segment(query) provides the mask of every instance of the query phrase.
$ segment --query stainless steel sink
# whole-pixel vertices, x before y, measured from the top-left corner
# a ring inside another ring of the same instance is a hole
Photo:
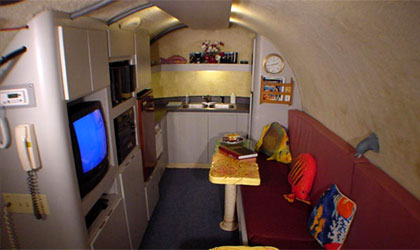
[[[223,103],[208,103],[205,102],[201,103],[193,103],[185,104],[181,107],[184,109],[233,109],[235,108],[235,104]]]
[[[234,104],[224,103],[216,103],[215,105],[214,103],[214,108],[219,109],[231,109],[235,107]]]
[[[189,104],[185,104],[184,103],[183,108],[190,109],[200,109],[205,108],[204,104],[200,103],[191,103]]]

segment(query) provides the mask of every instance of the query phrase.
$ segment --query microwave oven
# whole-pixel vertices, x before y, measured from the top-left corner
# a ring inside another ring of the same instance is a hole
[[[119,104],[132,97],[132,93],[135,89],[135,65],[131,65],[129,59],[124,61],[120,61],[114,62],[109,63],[109,67],[111,84],[111,92],[112,106],[115,106]]]

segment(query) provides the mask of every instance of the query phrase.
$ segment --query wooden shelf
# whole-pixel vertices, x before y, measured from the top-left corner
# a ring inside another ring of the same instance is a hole
[[[251,64],[162,64],[160,65],[152,66],[152,73],[163,71],[211,71],[209,70],[218,71],[236,71],[251,72]]]
[[[266,103],[285,104],[292,105],[293,93],[293,79],[291,78],[289,83],[281,82],[282,79],[265,79],[262,75],[261,78],[260,102],[261,103]],[[278,80],[279,82],[275,81]]]

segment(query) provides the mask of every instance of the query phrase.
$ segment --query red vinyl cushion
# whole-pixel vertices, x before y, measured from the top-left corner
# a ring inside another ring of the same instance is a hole
[[[353,165],[357,160],[353,155],[355,151],[353,147],[335,134],[319,122],[304,112],[296,110],[289,110],[288,129],[291,150],[293,159],[302,153],[310,153],[315,159],[318,166],[315,179],[311,191],[311,200],[312,204],[316,204],[324,191],[332,184],[339,184],[340,190],[344,193],[350,193],[351,185],[351,177],[353,173]]]
[[[241,186],[242,197],[245,214],[247,231],[249,244],[254,245],[267,245],[285,249],[294,249],[315,248],[320,246],[318,244],[307,230],[307,220],[310,212],[310,208],[307,204],[298,202],[290,203],[283,198],[281,193],[275,192],[274,189],[261,192],[257,189],[244,189],[245,186]]]
[[[356,164],[353,179],[353,183],[351,192],[349,196],[356,202],[358,208],[344,246],[346,248],[361,249],[359,248],[394,249],[420,249],[420,202],[416,198],[380,169],[368,162]]]
[[[287,180],[289,169],[288,165],[274,161],[266,161],[267,156],[260,154],[257,159],[261,181],[261,186],[249,186],[241,185],[241,189],[247,232],[250,244],[255,245],[268,245],[276,247],[298,249],[320,247],[307,230],[307,219],[311,210],[310,206],[306,204],[291,204],[283,198],[283,194],[290,192],[290,186]]]

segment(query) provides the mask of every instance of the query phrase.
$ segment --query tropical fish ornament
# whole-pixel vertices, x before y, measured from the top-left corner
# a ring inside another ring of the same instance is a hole
[[[274,122],[265,126],[264,126],[262,134],[258,142],[256,143],[255,148],[256,151],[261,152],[267,156],[269,156],[266,160],[276,160],[276,161],[288,164],[288,163],[292,162],[292,156],[290,152],[289,145],[289,139],[285,128],[277,122]]]
[[[311,154],[307,153],[301,153],[296,159],[296,160],[292,166],[291,170],[288,176],[288,181],[291,186],[292,192],[291,194],[284,195],[285,199],[290,202],[294,202],[295,198],[310,205],[309,193],[310,193],[315,176],[316,172],[316,162],[314,158]]]

